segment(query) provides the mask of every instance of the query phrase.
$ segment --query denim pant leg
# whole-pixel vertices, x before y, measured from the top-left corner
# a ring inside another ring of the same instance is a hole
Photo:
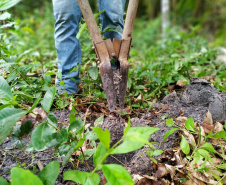
[[[123,20],[124,9],[126,0],[110,0],[112,1],[106,0],[99,0],[99,11],[104,10],[106,11],[100,15],[100,18],[102,26],[102,31],[109,26],[113,26],[119,30],[123,30],[124,25]],[[111,31],[107,32],[103,35],[107,38],[112,38],[110,39],[116,38],[121,39],[122,33],[118,32]]]
[[[57,52],[58,62],[59,60],[58,67],[58,72],[62,72],[62,79],[65,83],[64,85],[60,84],[60,78],[57,79],[57,84],[59,88],[59,93],[66,91],[69,93],[78,93],[78,82],[80,81],[79,76],[79,71],[81,63],[81,50],[80,41],[76,38],[79,28],[79,24],[82,14],[78,4],[76,0],[53,0],[53,5],[55,21],[55,44]],[[77,72],[72,72],[69,74],[67,73],[74,67],[78,68]],[[72,77],[73,79],[69,78]]]

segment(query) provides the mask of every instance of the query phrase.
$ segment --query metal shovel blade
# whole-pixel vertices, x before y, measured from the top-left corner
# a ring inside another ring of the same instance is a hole
[[[113,73],[111,67],[110,61],[105,61],[100,64],[99,68],[101,76],[102,82],[106,96],[109,107],[110,112],[114,111],[116,107],[116,99],[117,97],[116,92],[114,86],[113,77]]]

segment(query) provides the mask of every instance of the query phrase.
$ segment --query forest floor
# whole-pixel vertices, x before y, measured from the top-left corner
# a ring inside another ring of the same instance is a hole
[[[126,154],[114,155],[109,156],[106,163],[114,163],[123,165],[129,172],[132,176],[135,184],[172,184],[170,183],[180,184],[183,176],[186,177],[185,156],[181,151],[180,146],[181,131],[175,132],[168,137],[163,144],[163,139],[165,135],[171,128],[166,125],[166,118],[173,118],[179,125],[183,125],[188,118],[192,117],[197,125],[202,125],[204,129],[206,124],[214,127],[215,123],[222,124],[222,129],[224,123],[226,112],[226,94],[218,92],[210,83],[202,79],[194,78],[190,80],[190,84],[186,86],[179,83],[172,85],[171,90],[174,91],[153,105],[151,109],[147,113],[147,109],[139,109],[136,114],[130,112],[127,106],[128,115],[118,115],[109,112],[107,108],[101,104],[86,105],[79,107],[79,114],[75,115],[80,117],[92,125],[97,118],[104,115],[104,120],[101,126],[102,129],[108,129],[111,134],[111,145],[115,144],[123,135],[123,131],[128,121],[129,115],[131,119],[131,126],[154,127],[160,128],[160,130],[153,134],[150,138],[150,142],[155,142],[161,144],[155,146],[159,150],[163,150],[162,154],[155,157],[157,164],[152,161],[146,152],[148,151],[148,147],[132,152]],[[9,136],[0,147],[0,176],[8,180],[10,179],[10,169],[16,166],[21,165],[34,172],[38,172],[51,161],[56,160],[62,162],[63,158],[54,154],[54,147],[40,152],[28,152],[11,147],[11,139]],[[76,154],[72,155],[76,165],[74,167],[69,161],[65,166],[61,166],[59,175],[55,184],[58,185],[63,184],[72,185],[77,183],[69,181],[63,181],[63,172],[70,170],[77,169],[83,171],[88,171],[86,165],[78,160]],[[58,120],[58,124],[63,126],[69,124],[70,110],[67,109],[63,110],[57,110],[53,112]],[[208,183],[209,176],[205,176],[196,174],[183,184],[201,184]],[[90,169],[94,169],[92,158],[87,160]],[[105,184],[106,180],[101,173],[102,179],[100,184]],[[28,145],[30,134],[24,138]],[[208,109],[212,114],[212,118],[208,118]],[[220,148],[215,147],[216,150]]]

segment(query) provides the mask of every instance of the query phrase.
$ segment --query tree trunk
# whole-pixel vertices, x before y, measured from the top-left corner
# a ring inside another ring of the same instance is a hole
[[[164,38],[166,35],[166,31],[170,24],[169,17],[169,6],[170,8],[169,0],[161,0],[161,5],[162,21],[162,34]]]

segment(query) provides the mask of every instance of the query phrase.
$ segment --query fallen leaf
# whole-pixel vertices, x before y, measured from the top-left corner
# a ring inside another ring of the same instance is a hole
[[[205,133],[207,134],[211,133],[209,132],[214,129],[214,126],[213,125],[209,125],[204,123],[199,125],[202,126],[204,130]]]
[[[184,87],[186,86],[186,84],[182,82],[186,82],[186,80],[178,80],[176,84],[177,86]]]
[[[200,172],[193,171],[192,175],[196,178],[204,182],[210,184],[214,184],[212,185],[217,184],[217,181],[212,180],[210,177],[205,174],[204,174]]]
[[[174,180],[174,178],[176,171],[175,167],[170,165],[165,164],[165,166],[170,175],[172,180]]]
[[[224,129],[222,124],[218,122],[217,121],[214,125],[213,134],[214,134],[220,131],[223,131]]]
[[[70,110],[71,112],[73,105],[71,102],[68,108],[68,110]]]
[[[180,115],[183,116],[184,114],[184,112],[182,108],[178,109],[180,110]]]
[[[32,112],[35,114],[30,113],[31,118],[33,115],[35,116],[35,120],[39,122],[42,122],[46,120],[48,116],[48,113],[42,108],[38,108],[36,107]]]
[[[127,107],[126,106],[125,111],[129,114],[133,113],[132,112],[131,108],[128,104]]]
[[[191,146],[196,146],[196,142],[195,141],[194,136],[186,131],[182,132],[185,134],[183,134],[188,142]]]
[[[198,179],[194,178],[191,179],[184,182],[183,181],[183,185],[205,185],[205,183]]]
[[[186,122],[188,118],[183,116],[180,116],[176,118],[176,120],[181,122],[184,123]]]
[[[203,127],[201,126],[200,125],[201,133],[201,137],[200,146],[203,145],[204,141],[205,141],[204,137],[205,135],[205,131]],[[197,141],[197,143],[198,143],[198,142]]]
[[[158,169],[154,175],[154,177],[155,177],[159,178],[164,176],[168,174],[169,174],[169,173],[165,165],[166,164],[159,164]]]
[[[209,112],[207,112],[203,123],[209,125],[213,126],[212,114],[211,114],[209,110],[207,111]]]
[[[134,184],[137,184],[143,177],[142,176],[138,174],[134,174],[133,176],[132,174],[132,179]]]

